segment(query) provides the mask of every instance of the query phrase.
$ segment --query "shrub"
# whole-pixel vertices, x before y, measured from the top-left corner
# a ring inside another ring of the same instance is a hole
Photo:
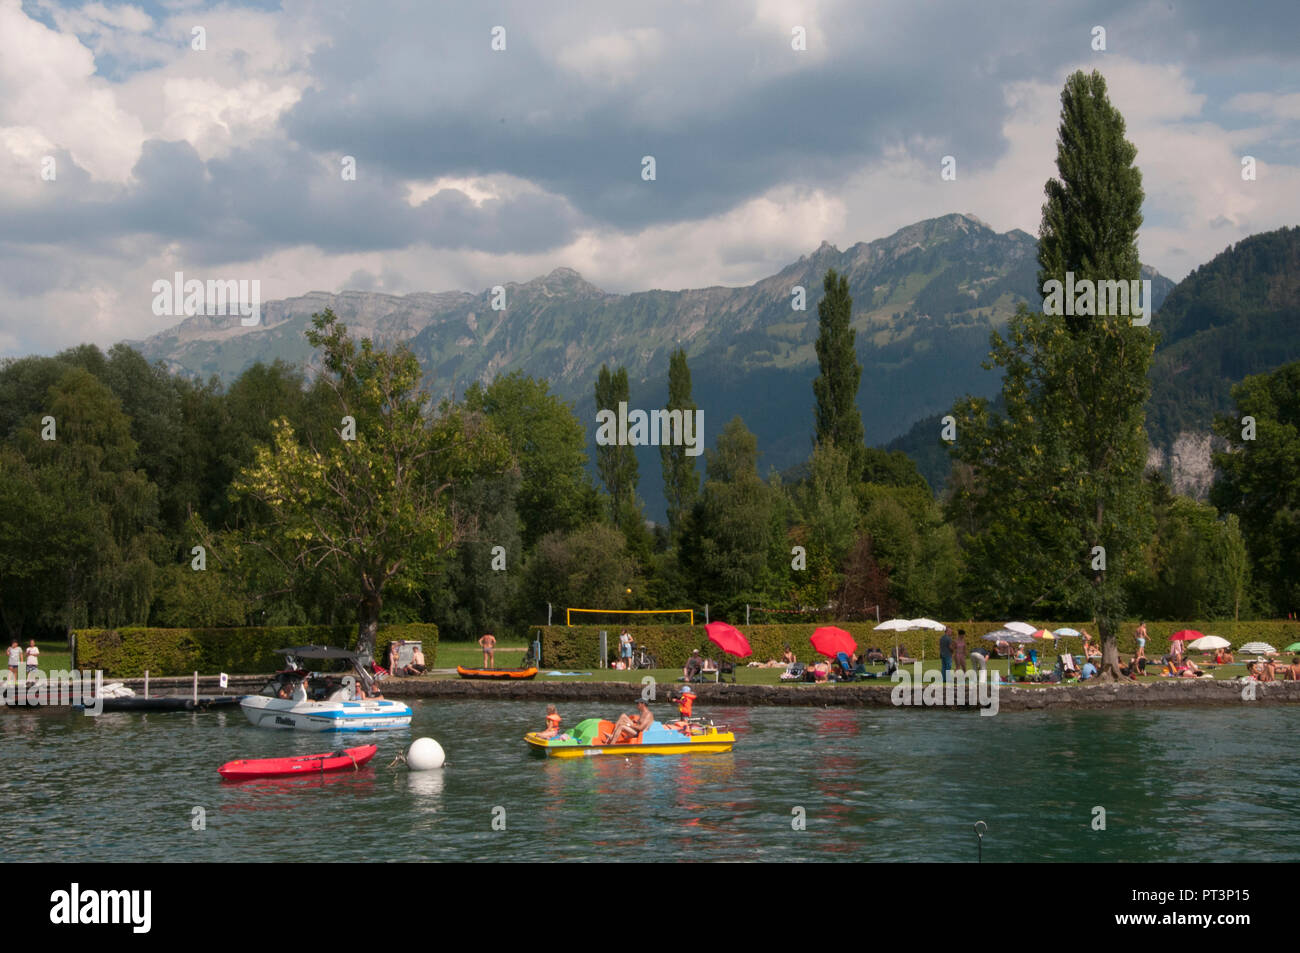
[[[287,626],[216,628],[157,628],[133,627],[117,630],[77,629],[74,667],[99,670],[118,678],[141,677],[147,669],[153,677],[182,676],[197,671],[204,673],[253,674],[273,672],[283,666],[283,658],[275,649],[304,644],[355,645],[356,625],[338,626]],[[380,626],[377,651],[385,651],[388,643],[394,639],[422,640],[428,666],[435,665],[438,634],[437,626],[429,623],[403,623]]]

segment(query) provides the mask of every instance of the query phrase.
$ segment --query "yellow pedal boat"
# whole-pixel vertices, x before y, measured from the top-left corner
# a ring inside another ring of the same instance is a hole
[[[734,734],[724,727],[711,724],[691,723],[684,732],[657,722],[631,742],[614,745],[596,743],[601,736],[608,736],[613,730],[613,722],[593,718],[584,721],[554,738],[541,738],[538,732],[528,732],[523,738],[535,753],[557,758],[581,758],[611,755],[663,755],[725,753],[731,751],[735,742]]]

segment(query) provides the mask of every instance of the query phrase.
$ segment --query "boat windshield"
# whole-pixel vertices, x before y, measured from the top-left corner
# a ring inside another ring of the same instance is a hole
[[[260,695],[274,698],[291,699],[297,691],[299,681],[306,681],[309,688],[308,673],[300,670],[293,670],[276,673],[262,688]]]

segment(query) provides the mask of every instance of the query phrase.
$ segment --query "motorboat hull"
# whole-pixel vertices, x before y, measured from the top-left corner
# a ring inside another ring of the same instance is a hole
[[[246,696],[240,703],[242,710],[250,722],[256,727],[314,732],[369,732],[409,728],[412,716],[411,708],[403,703],[385,699],[373,699],[339,702],[296,701],[258,696]]]

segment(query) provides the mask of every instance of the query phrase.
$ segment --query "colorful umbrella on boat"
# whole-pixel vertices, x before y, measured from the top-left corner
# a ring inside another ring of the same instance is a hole
[[[810,637],[810,642],[816,651],[829,658],[834,658],[840,651],[850,655],[856,651],[857,645],[852,636],[845,630],[831,626],[817,628]]]
[[[739,630],[724,622],[709,622],[705,627],[709,640],[723,652],[742,658],[752,655],[752,649],[747,639]]]

